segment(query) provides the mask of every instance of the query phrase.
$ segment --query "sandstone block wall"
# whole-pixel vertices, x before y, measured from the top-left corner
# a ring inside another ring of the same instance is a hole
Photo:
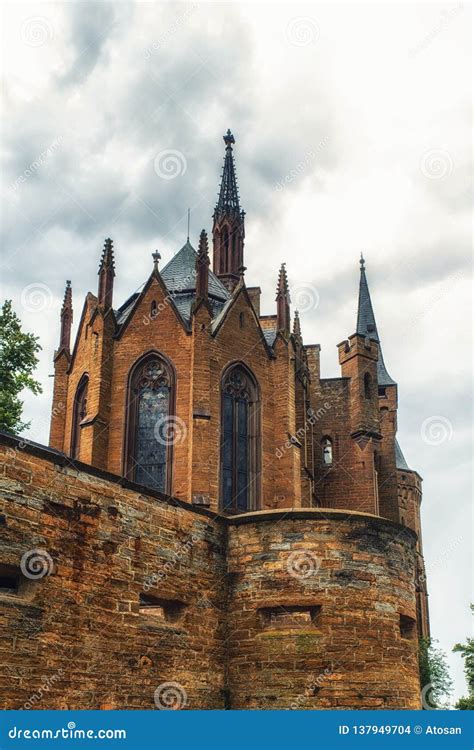
[[[415,561],[414,534],[390,522],[356,513],[310,511],[296,511],[289,516],[283,513],[269,513],[237,518],[229,529],[229,570],[232,576],[229,611],[229,684],[232,708],[287,708],[324,709],[347,708],[370,709],[419,708],[419,685],[417,669],[416,610],[413,576]]]
[[[134,485],[118,477],[69,460],[61,454],[3,436],[0,443],[0,573],[4,586],[0,593],[0,708],[153,709],[155,689],[164,684],[177,683],[187,709],[260,708],[419,708],[419,691],[413,623],[416,616],[414,578],[415,534],[397,524],[361,514],[313,509],[261,512],[227,519]],[[37,578],[20,575],[16,592],[5,591],[5,584],[21,564],[35,574],[32,552],[47,552],[47,574]]]

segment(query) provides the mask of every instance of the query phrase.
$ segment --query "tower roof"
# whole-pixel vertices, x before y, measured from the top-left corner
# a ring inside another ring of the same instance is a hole
[[[188,240],[183,247],[179,250],[162,270],[161,275],[166,287],[170,293],[174,302],[180,313],[186,322],[190,321],[192,305],[196,298],[196,261],[198,254]],[[208,286],[208,293],[214,314],[217,315],[231,295],[218,278],[209,269]]]
[[[361,253],[360,268],[360,278],[357,323],[356,333],[376,341],[379,345],[379,357],[377,365],[378,382],[379,386],[396,385],[396,383],[390,376],[385,365],[371,300],[365,270],[365,262]]]
[[[407,463],[400,446],[397,440],[395,438],[395,448],[396,464],[396,468],[400,470],[411,471]]]
[[[241,213],[233,153],[232,146],[235,142],[235,138],[229,129],[223,137],[225,144],[225,152],[224,163],[219,194],[214,215],[217,216],[228,214],[238,217]]]

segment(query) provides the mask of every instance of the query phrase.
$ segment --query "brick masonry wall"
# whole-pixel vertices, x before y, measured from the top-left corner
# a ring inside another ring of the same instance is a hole
[[[1,565],[18,565],[25,552],[45,549],[52,561],[51,574],[34,581],[26,580],[30,589],[19,596],[0,595],[0,708],[9,709],[25,707],[50,708],[96,709],[104,707],[153,709],[155,688],[164,683],[175,682],[184,688],[190,708],[224,708],[223,610],[225,583],[225,527],[209,515],[120,485],[119,480],[54,458],[48,460],[13,446],[3,446],[0,507]],[[139,614],[139,596],[144,592],[173,603],[178,616],[170,623],[150,614]],[[37,698],[44,684],[49,687],[39,702]]]
[[[156,688],[176,682],[183,707],[193,709],[252,708],[419,708],[416,643],[400,636],[399,616],[415,617],[414,573],[415,535],[397,524],[372,517],[312,509],[254,514],[228,519],[146,490],[110,474],[68,460],[65,456],[2,436],[0,487],[1,566],[25,564],[34,549],[47,551],[47,575],[34,579],[23,577],[17,594],[0,593],[0,708],[153,708]],[[164,614],[140,610],[140,594],[158,597]]]

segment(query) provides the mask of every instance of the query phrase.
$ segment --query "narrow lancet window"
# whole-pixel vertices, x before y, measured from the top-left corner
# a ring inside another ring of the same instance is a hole
[[[241,365],[236,365],[225,373],[222,386],[221,451],[221,493],[223,509],[229,512],[243,512],[255,508],[257,504],[258,421],[258,389],[253,376]]]

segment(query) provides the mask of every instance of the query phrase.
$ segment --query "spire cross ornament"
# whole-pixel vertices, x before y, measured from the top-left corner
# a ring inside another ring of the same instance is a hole
[[[361,251],[360,259],[359,264],[360,262],[361,270],[365,270],[365,260],[362,252]]]
[[[154,270],[158,271],[158,263],[161,258],[161,257],[160,253],[156,250],[152,254],[152,256],[154,264]]]
[[[226,134],[222,137],[226,145],[226,148],[231,148],[233,143],[234,145],[235,143],[235,139],[232,133],[231,133],[230,129],[228,129]]]

